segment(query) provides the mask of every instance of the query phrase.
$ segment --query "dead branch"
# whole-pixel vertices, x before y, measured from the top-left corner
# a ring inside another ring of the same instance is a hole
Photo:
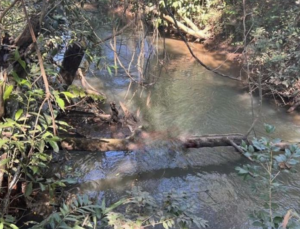
[[[79,75],[80,81],[83,87],[87,94],[91,94],[100,95],[104,96],[104,94],[100,92],[97,91],[94,87],[89,84],[81,69],[79,68],[78,67],[77,73],[78,77]]]

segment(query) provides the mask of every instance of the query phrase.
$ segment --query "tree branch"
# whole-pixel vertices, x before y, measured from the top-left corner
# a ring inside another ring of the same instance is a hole
[[[33,42],[35,46],[41,71],[41,73],[43,80],[45,88],[45,94],[46,94],[45,98],[48,102],[48,104],[52,118],[52,122],[54,135],[56,135],[56,130],[54,117],[52,105],[50,100],[51,96],[51,93],[49,89],[49,84],[44,66],[42,56],[40,50],[38,46],[36,37],[33,29],[29,18],[27,12],[25,5],[24,0],[21,0],[25,16],[27,20],[28,25],[32,39]]]

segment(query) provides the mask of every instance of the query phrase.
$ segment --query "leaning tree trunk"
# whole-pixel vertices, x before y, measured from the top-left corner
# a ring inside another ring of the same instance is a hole
[[[85,47],[83,43],[76,42],[70,45],[69,45],[64,55],[64,58],[62,64],[62,68],[60,71],[60,73],[65,82],[68,86],[71,85],[76,76],[76,73],[79,67],[84,55]]]

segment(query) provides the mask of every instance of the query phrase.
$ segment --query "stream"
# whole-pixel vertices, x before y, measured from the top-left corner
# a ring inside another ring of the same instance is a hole
[[[144,63],[149,61],[149,68],[143,79],[147,83],[156,82],[152,86],[140,87],[133,83],[128,90],[130,80],[123,69],[119,68],[116,76],[111,76],[108,71],[93,71],[88,77],[89,83],[107,95],[109,101],[123,101],[132,111],[137,112],[142,120],[150,130],[164,134],[151,143],[143,150],[138,150],[130,152],[117,152],[111,151],[104,153],[84,153],[80,152],[72,154],[69,162],[79,175],[79,186],[82,192],[100,200],[104,197],[109,201],[116,201],[134,186],[139,186],[156,198],[160,198],[158,194],[172,190],[188,192],[189,196],[187,201],[191,201],[195,206],[199,216],[208,221],[208,228],[215,229],[245,229],[252,228],[248,215],[252,209],[258,209],[261,202],[257,195],[253,194],[251,188],[255,181],[244,181],[236,174],[235,167],[249,162],[231,147],[223,147],[182,150],[175,141],[168,141],[169,138],[177,136],[181,137],[208,134],[237,133],[246,133],[252,123],[253,118],[252,114],[251,97],[239,82],[218,76],[206,70],[192,58],[183,42],[170,39],[165,40],[167,60],[159,67],[157,56],[162,56],[163,41],[159,41],[157,49],[152,49],[148,43],[136,47],[136,37],[127,35],[118,39],[117,46],[120,58],[126,68],[130,63],[132,54],[136,49],[138,54],[142,49],[147,53],[157,53],[148,60],[144,59]],[[276,106],[273,100],[263,100],[262,117],[255,130],[257,135],[265,135],[263,123],[267,123],[276,126],[276,132],[272,136],[288,141],[300,141],[300,114],[287,114],[285,110]],[[191,44],[195,54],[209,66],[236,77],[240,76],[240,68],[235,64],[226,60],[226,55],[223,51],[217,52],[208,52],[200,44]],[[282,178],[287,186],[288,193],[277,198],[279,205],[300,210],[300,203],[298,196],[300,188],[300,178],[298,174],[287,175],[283,174]],[[107,56],[107,62],[113,65],[113,53],[107,42],[102,54]],[[130,71],[135,79],[141,77],[139,70],[133,66],[138,62],[135,57]],[[255,113],[257,110],[257,100],[253,99]],[[111,69],[113,75],[115,69]]]

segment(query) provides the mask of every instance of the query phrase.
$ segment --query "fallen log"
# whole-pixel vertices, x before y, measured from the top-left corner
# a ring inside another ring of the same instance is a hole
[[[142,136],[141,131],[138,131],[137,137],[131,136],[126,139],[96,139],[74,138],[67,138],[61,141],[61,148],[68,150],[89,151],[128,151],[138,147],[133,147],[133,145],[137,146],[140,148],[145,146],[144,141],[145,140],[149,141],[149,139],[144,139],[138,136]],[[238,148],[242,141],[247,141],[242,134],[228,134],[224,135],[220,134],[221,135],[205,135],[197,137],[184,139],[174,139],[182,144],[180,144],[184,148],[195,148],[210,147],[229,146],[233,146],[234,148]]]
[[[72,151],[128,151],[129,149],[129,142],[125,139],[94,139],[74,138],[67,138],[61,141],[61,148]]]
[[[183,146],[186,148],[194,148],[209,147],[228,146],[233,146],[232,143],[233,141],[236,145],[240,145],[243,140],[246,141],[248,140],[241,134],[222,134],[218,135],[208,135],[198,136],[191,138],[189,138],[183,141]]]
[[[150,134],[144,132],[140,129],[136,129],[134,133],[130,136],[124,139],[97,139],[75,138],[66,138],[62,140],[60,145],[62,149],[68,150],[79,151],[131,151],[137,149],[141,149],[145,147],[147,143],[145,142],[152,142],[157,141],[157,137],[153,136],[152,138]],[[187,148],[185,149],[192,148],[217,147],[231,146],[238,152],[242,154],[244,153],[240,146],[243,140],[248,144],[252,143],[242,134],[238,134],[235,133],[231,134],[217,134],[197,136],[183,139],[176,138],[170,140],[178,142],[178,147]],[[295,144],[299,145],[300,143],[280,142],[275,144],[273,144],[281,149],[279,150],[284,150],[292,144]],[[246,157],[250,160],[253,159]]]

